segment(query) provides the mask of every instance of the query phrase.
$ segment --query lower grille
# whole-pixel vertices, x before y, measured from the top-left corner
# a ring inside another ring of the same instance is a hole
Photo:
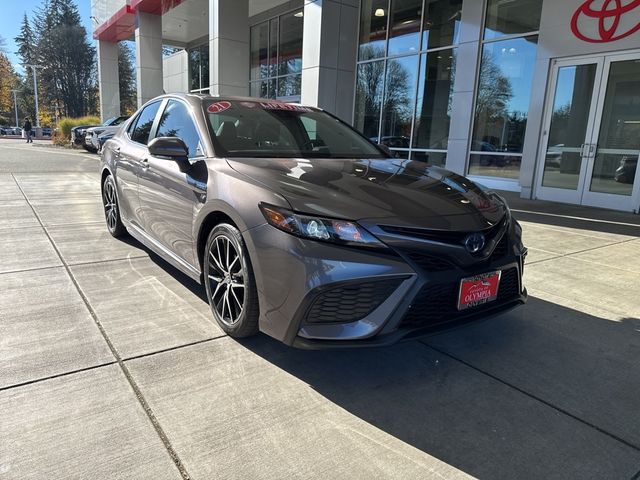
[[[399,326],[424,326],[435,325],[449,321],[452,321],[461,316],[476,312],[516,298],[520,295],[519,277],[517,267],[502,271],[497,300],[462,311],[458,311],[457,306],[459,287],[459,282],[454,282],[443,284],[428,284],[416,296],[410,308]]]
[[[365,317],[379,306],[400,284],[404,278],[389,279],[343,285],[323,292],[315,298],[306,316],[306,321],[310,323],[343,323],[352,322]]]

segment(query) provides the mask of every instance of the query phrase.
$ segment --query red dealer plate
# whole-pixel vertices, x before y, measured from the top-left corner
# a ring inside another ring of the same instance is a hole
[[[460,286],[457,310],[462,310],[496,300],[498,292],[498,288],[502,271],[496,271],[462,279]]]

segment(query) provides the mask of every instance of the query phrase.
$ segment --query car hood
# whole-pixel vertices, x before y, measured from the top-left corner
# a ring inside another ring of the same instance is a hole
[[[497,195],[487,194],[471,181],[450,171],[421,162],[398,159],[373,159],[369,160],[337,159],[249,158],[228,158],[228,162],[233,169],[254,179],[285,198],[295,211],[322,216],[401,226],[460,231],[484,229],[494,225],[502,219],[506,211],[506,206]]]

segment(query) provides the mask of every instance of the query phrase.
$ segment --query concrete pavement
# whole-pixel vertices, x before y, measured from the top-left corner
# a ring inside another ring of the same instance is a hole
[[[261,335],[238,343],[223,335],[211,319],[201,288],[132,240],[116,241],[105,232],[100,205],[97,156],[0,141],[0,413],[0,478],[338,478],[637,479],[640,474],[640,334],[640,300],[636,294],[639,277],[640,220],[637,216],[511,199],[517,217],[521,218],[531,253],[524,275],[532,299],[526,307],[500,317],[428,338],[381,349],[319,352],[295,351]],[[588,214],[603,219],[598,223],[580,219]]]

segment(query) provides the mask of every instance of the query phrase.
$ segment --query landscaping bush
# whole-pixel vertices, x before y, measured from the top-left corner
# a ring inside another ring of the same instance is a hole
[[[86,117],[72,118],[63,118],[58,122],[56,135],[55,136],[54,143],[59,144],[58,142],[70,142],[71,129],[77,126],[84,125],[100,125],[101,123],[100,118],[93,116],[84,116]],[[59,141],[57,137],[61,137]]]

